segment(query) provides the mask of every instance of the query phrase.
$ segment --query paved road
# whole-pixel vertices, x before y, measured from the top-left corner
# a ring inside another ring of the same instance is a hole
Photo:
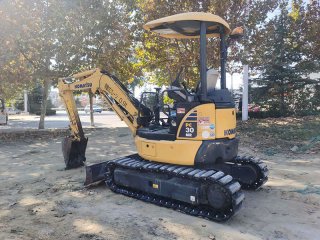
[[[20,115],[9,115],[9,124],[6,126],[0,126],[0,130],[5,129],[12,129],[33,128],[37,130],[40,116],[32,115],[18,114]],[[114,112],[110,111],[104,111],[101,113],[94,113],[94,121],[96,127],[124,127],[126,126],[124,122],[120,121],[118,117]],[[57,111],[57,114],[53,116],[47,116],[45,119],[45,128],[68,128],[69,122],[68,116],[65,111]],[[90,114],[86,114],[84,111],[80,111],[79,113],[82,124],[85,127],[90,127]]]

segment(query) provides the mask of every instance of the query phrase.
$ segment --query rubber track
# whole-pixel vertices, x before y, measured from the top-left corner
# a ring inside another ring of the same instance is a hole
[[[258,176],[256,180],[251,184],[247,184],[243,183],[242,184],[240,179],[235,179],[240,182],[241,186],[242,189],[251,190],[256,190],[260,188],[263,184],[267,182],[268,178],[269,171],[266,164],[259,159],[251,156],[237,156],[232,162],[236,164],[253,166],[256,170],[258,174]]]
[[[233,179],[230,175],[225,175],[222,171],[195,169],[191,167],[157,163],[144,160],[136,154],[134,155],[128,156],[121,159],[110,161],[107,164],[105,177],[107,186],[114,192],[118,193],[160,206],[170,208],[190,215],[204,218],[218,222],[226,221],[237,212],[240,208],[244,199],[244,195],[240,189],[241,187],[239,183]],[[165,198],[160,196],[135,190],[121,186],[117,186],[114,182],[113,175],[114,171],[117,167],[137,170],[142,172],[154,172],[166,174],[170,176],[179,177],[196,181],[206,184],[217,184],[221,188],[231,203],[229,208],[222,211],[217,210],[208,205],[194,205],[172,199]]]

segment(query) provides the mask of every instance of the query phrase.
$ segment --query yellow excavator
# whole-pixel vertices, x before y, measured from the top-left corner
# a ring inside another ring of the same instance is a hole
[[[220,17],[209,13],[197,12],[190,12],[170,16],[151,21],[144,25],[144,29],[158,33],[161,37],[178,39],[195,38],[200,38],[200,78],[196,90],[192,92],[181,82],[179,73],[175,81],[162,92],[158,89],[154,92],[143,93],[140,100],[136,99],[117,77],[104,70],[95,69],[76,74],[71,77],[59,79],[58,88],[69,116],[70,122],[71,135],[66,137],[62,143],[63,155],[67,169],[83,166],[86,160],[85,153],[88,140],[83,131],[73,95],[74,91],[86,91],[103,96],[120,119],[124,121],[132,132],[138,153],[117,159],[86,166],[86,186],[103,180],[111,190],[143,201],[174,209],[184,213],[209,219],[215,221],[226,221],[239,210],[244,199],[244,195],[241,189],[258,189],[268,180],[268,170],[266,165],[259,160],[252,157],[238,157],[238,140],[236,136],[236,113],[234,101],[226,86],[226,70],[227,48],[230,41],[239,38],[242,31],[238,28],[231,31],[227,22]],[[220,88],[216,87],[218,71],[207,70],[206,42],[209,37],[215,37],[220,39]],[[173,103],[169,104],[163,104],[164,94],[172,99]]]

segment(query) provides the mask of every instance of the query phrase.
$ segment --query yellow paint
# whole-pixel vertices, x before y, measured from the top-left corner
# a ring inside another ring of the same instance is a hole
[[[133,105],[127,92],[122,89],[118,83],[108,76],[104,74],[103,75],[99,69],[95,69],[74,75],[76,81],[72,83],[67,83],[64,79],[60,79],[58,85],[60,95],[64,101],[69,117],[72,134],[76,140],[84,138],[83,131],[73,95],[73,91],[86,91],[97,92],[104,96],[121,120],[125,121],[135,137],[135,141],[138,152],[140,156],[148,160],[158,162],[185,165],[194,165],[194,161],[198,150],[202,143],[202,141],[223,138],[234,138],[236,123],[235,109],[216,109],[214,103],[201,104],[192,109],[184,116],[178,129],[177,140],[173,141],[151,140],[146,139],[136,136],[138,109]],[[193,129],[196,133],[194,138],[184,137],[178,137],[183,125],[192,122],[188,127],[192,129],[195,124],[197,129]],[[197,117],[193,120],[187,120],[188,117],[196,112]]]
[[[216,138],[228,138],[230,139],[235,138],[235,134],[225,135],[225,131],[231,130],[235,132],[236,126],[236,112],[234,108],[230,108],[226,109],[216,109]]]
[[[218,16],[210,13],[200,12],[189,12],[185,13],[182,13],[169,16],[154,20],[147,23],[143,26],[144,29],[156,32],[156,30],[151,30],[156,27],[163,26],[168,23],[173,23],[187,21],[203,21],[211,23],[216,23],[212,26],[207,28],[209,29],[207,30],[216,30],[219,25],[223,25],[225,34],[229,34],[231,31],[229,25],[225,20]],[[170,29],[165,29],[168,30],[164,33],[160,34],[160,36],[167,38],[174,38],[178,39],[191,38],[199,38],[200,34],[196,36],[187,36]],[[208,32],[207,37],[218,37],[221,35],[218,33],[209,33]]]
[[[135,142],[139,155],[145,159],[152,161],[158,162],[175,164],[184,165],[194,165],[195,156],[199,148],[203,141],[182,140],[168,141],[164,141],[150,140],[136,136],[135,138]],[[149,146],[154,146],[155,152],[146,150],[146,144],[149,144]]]
[[[141,144],[141,152],[145,155],[151,156],[155,157],[156,155],[156,145],[157,144],[153,143],[142,141]]]
[[[182,120],[178,129],[177,135],[177,139],[186,139],[195,141],[204,140],[211,140],[224,138],[228,138],[230,139],[235,138],[236,124],[236,112],[234,108],[216,109],[214,103],[210,103],[206,104],[202,104],[192,109],[186,114]],[[197,136],[193,138],[187,137],[179,137],[179,134],[184,124],[189,122],[197,122]],[[197,121],[188,121],[187,119],[193,112],[197,111]],[[200,121],[206,118],[209,118],[209,123],[204,123]],[[212,125],[214,128],[212,129]]]
[[[184,117],[181,122],[178,129],[177,135],[177,139],[198,140],[212,140],[216,138],[215,135],[215,127],[216,123],[215,110],[215,104],[213,103],[207,103],[209,104],[204,104],[197,106],[189,111]],[[186,124],[189,122],[195,122],[197,125],[197,134],[195,138],[185,137],[179,137],[179,134],[184,124]],[[197,120],[195,121],[190,121],[186,119],[192,114],[195,113],[196,110],[197,114]],[[211,130],[210,125],[214,126],[213,130],[212,128]]]
[[[69,116],[70,122],[70,127],[73,135],[77,139],[83,138],[83,133],[81,124],[73,95],[73,92],[78,91],[90,91],[94,93],[98,92],[107,100],[111,107],[121,120],[125,121],[134,136],[138,127],[137,121],[138,113],[138,109],[133,105],[127,92],[123,90],[119,84],[111,78],[105,74],[101,73],[100,68],[91,70],[79,73],[72,76],[77,81],[70,83],[66,82],[64,78],[59,79],[58,85],[59,93],[64,101]],[[123,108],[127,111],[125,113],[122,108]]]

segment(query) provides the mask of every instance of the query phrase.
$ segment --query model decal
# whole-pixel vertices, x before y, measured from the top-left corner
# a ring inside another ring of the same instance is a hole
[[[191,138],[195,138],[197,135],[197,123],[195,122],[185,122],[182,126],[181,131],[180,129],[179,137]]]

